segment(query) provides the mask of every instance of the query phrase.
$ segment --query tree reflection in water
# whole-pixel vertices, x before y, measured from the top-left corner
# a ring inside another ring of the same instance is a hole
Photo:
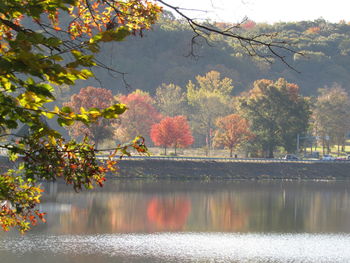
[[[172,182],[168,185],[163,182],[154,182],[135,187],[135,182],[131,182],[126,187],[119,190],[117,181],[112,189],[103,189],[99,191],[89,191],[77,194],[70,191],[57,191],[54,202],[43,203],[48,211],[47,224],[40,224],[34,228],[38,231],[63,234],[138,233],[169,232],[179,231],[200,232],[271,232],[292,233],[299,232],[316,233],[320,232],[337,233],[341,232],[350,233],[350,195],[348,191],[350,187],[350,182],[243,182],[217,183],[213,182],[200,185],[191,185],[187,182]]]
[[[164,196],[160,197],[155,197],[150,200],[147,207],[147,217],[150,222],[156,225],[156,230],[178,231],[183,229],[186,223],[191,210],[191,203],[189,199],[185,197],[181,196]]]

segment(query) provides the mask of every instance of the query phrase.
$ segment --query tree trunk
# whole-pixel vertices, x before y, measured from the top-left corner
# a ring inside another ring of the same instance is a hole
[[[167,147],[165,145],[164,150],[164,155],[167,155]]]
[[[330,144],[328,139],[327,144],[327,154],[330,154],[331,150],[330,149]]]
[[[268,158],[274,158],[273,149],[273,147],[269,146],[269,151]]]
[[[233,155],[233,148],[230,148],[230,156],[232,159]]]
[[[94,139],[95,145],[95,149],[98,149],[99,141],[98,139]]]
[[[176,157],[177,154],[177,144],[175,142],[174,149],[174,153]]]
[[[206,139],[205,137],[206,141],[206,147],[205,151],[207,158],[209,154],[208,153],[209,146],[208,148],[209,140],[208,142],[209,138],[208,140],[208,134],[206,134]]]
[[[322,155],[326,154],[325,153],[325,141],[326,140],[322,139]]]

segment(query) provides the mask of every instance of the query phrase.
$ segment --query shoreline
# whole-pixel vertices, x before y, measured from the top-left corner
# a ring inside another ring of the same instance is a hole
[[[245,162],[196,161],[186,160],[165,160],[143,159],[132,160],[122,159],[118,163],[117,175],[107,174],[107,178],[126,179],[148,179],[152,180],[157,179],[186,180],[258,180],[315,180],[319,181],[350,180],[350,162],[308,163],[286,162],[276,162],[260,163],[243,161]],[[5,157],[0,158],[0,170],[8,169],[12,166],[11,162]]]
[[[251,180],[268,180],[272,179],[289,180],[346,180],[350,179],[350,163],[285,163],[265,163],[243,162],[188,161],[162,160],[121,160],[118,164],[119,168],[117,178],[162,179],[174,179],[199,180],[222,179]]]

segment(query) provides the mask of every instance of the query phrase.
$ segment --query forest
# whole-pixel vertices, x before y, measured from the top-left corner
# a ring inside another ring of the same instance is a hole
[[[256,79],[274,79],[283,78],[291,83],[295,83],[301,87],[301,95],[313,96],[317,94],[318,89],[337,83],[347,90],[350,79],[349,68],[350,36],[350,25],[343,20],[336,24],[327,22],[321,18],[315,21],[307,21],[270,24],[257,24],[252,21],[247,21],[238,29],[239,33],[250,35],[257,35],[267,33],[277,33],[278,38],[291,44],[291,48],[301,53],[290,54],[284,53],[287,63],[296,70],[289,68],[277,58],[272,58],[273,63],[269,63],[262,58],[249,56],[242,47],[237,40],[224,38],[217,36],[210,39],[209,45],[200,37],[192,47],[191,43],[193,32],[184,21],[175,18],[166,12],[151,31],[145,32],[143,37],[129,37],[125,41],[117,43],[106,43],[101,50],[99,60],[104,62],[111,67],[125,73],[123,82],[121,75],[99,69],[95,71],[96,79],[90,79],[79,84],[74,92],[85,85],[100,86],[111,90],[115,93],[124,92],[126,87],[132,90],[140,89],[154,95],[158,86],[164,83],[173,83],[180,86],[185,86],[189,80],[194,80],[196,75],[203,75],[212,70],[220,72],[222,76],[233,79],[235,86],[233,95],[249,90]],[[227,27],[227,24],[210,22],[219,28]],[[261,52],[265,52],[264,47],[259,47]]]
[[[70,88],[63,86],[58,89],[57,96],[59,102],[72,107],[71,96],[87,86],[98,87],[108,90],[109,98],[129,105],[129,111],[111,125],[107,124],[106,134],[96,131],[97,134],[109,142],[122,143],[138,135],[144,136],[149,146],[159,146],[164,148],[164,155],[171,145],[174,149],[171,154],[176,154],[176,148],[190,146],[204,149],[207,156],[213,148],[227,148],[231,157],[237,150],[247,156],[273,157],[276,150],[282,153],[293,153],[297,151],[297,147],[306,148],[321,146],[323,154],[329,153],[334,146],[338,155],[345,150],[350,122],[346,117],[349,110],[348,87],[349,80],[350,25],[343,21],[336,23],[330,23],[321,18],[314,21],[307,21],[270,24],[258,24],[247,19],[239,28],[240,34],[256,35],[276,32],[278,38],[289,43],[295,54],[285,53],[286,63],[277,58],[267,60],[262,57],[249,55],[237,40],[216,36],[205,41],[200,38],[191,44],[193,32],[183,20],[177,19],[169,12],[164,12],[152,31],[146,32],[142,38],[130,37],[121,43],[105,43],[98,58],[112,68],[120,69],[122,75],[97,68],[94,78],[80,83]],[[173,130],[176,116],[182,116],[182,124],[189,128],[183,136],[172,134],[166,135],[176,141],[166,142],[169,138],[161,138],[160,129]],[[71,136],[84,134],[84,131],[73,126],[69,128]],[[231,25],[208,21],[213,27],[224,28]],[[101,99],[101,103],[85,105],[85,107],[102,107],[107,100]],[[257,116],[263,109],[270,116]],[[260,53],[265,54],[264,47],[258,47]],[[233,127],[241,127],[241,131],[233,131]],[[100,140],[89,131],[91,138]],[[298,135],[301,139],[299,147],[297,140]],[[263,94],[257,99],[257,93]]]
[[[214,149],[227,149],[230,156],[238,152],[246,155],[273,158],[276,152],[292,153],[309,144],[322,145],[323,152],[330,152],[336,145],[338,154],[345,151],[349,128],[348,67],[347,63],[349,48],[349,26],[344,20],[337,24],[331,24],[322,19],[312,22],[280,23],[272,25],[260,24],[248,20],[238,25],[207,21],[194,24],[192,19],[178,19],[168,12],[163,12],[163,5],[172,7],[163,1],[132,0],[124,1],[115,0],[93,1],[80,0],[34,1],[9,0],[0,2],[0,148],[10,162],[17,162],[16,168],[3,167],[0,176],[0,225],[7,231],[16,226],[23,233],[39,220],[45,221],[44,214],[37,209],[42,191],[40,182],[62,179],[76,191],[104,185],[106,172],[116,172],[118,160],[115,156],[128,155],[131,150],[143,155],[148,153],[147,146],[163,147],[165,155],[170,147],[176,155],[180,148],[190,147],[203,149],[208,157]],[[99,155],[102,151],[107,154],[103,161]],[[301,146],[295,138],[302,138]],[[180,9],[173,8],[178,14]]]
[[[158,146],[164,149],[163,154],[167,155],[167,149],[172,148],[172,154],[177,155],[177,149],[189,147],[201,148],[208,157],[216,149],[227,149],[231,158],[238,153],[246,157],[266,157],[273,158],[276,151],[282,153],[295,153],[302,148],[313,147],[322,146],[323,154],[330,153],[332,147],[336,146],[338,155],[345,151],[350,125],[350,119],[348,113],[350,109],[350,101],[348,93],[340,85],[336,84],[328,88],[320,89],[318,96],[308,97],[300,94],[300,87],[281,78],[277,80],[260,79],[254,82],[252,89],[237,96],[232,96],[233,80],[227,77],[223,78],[218,71],[211,71],[202,76],[198,75],[193,82],[189,80],[186,86],[182,87],[174,84],[163,84],[157,88],[154,96],[147,92],[138,90],[125,94],[118,94],[112,97],[112,92],[107,89],[90,86],[81,89],[79,93],[73,95],[64,105],[68,106],[78,112],[88,108],[106,108],[117,102],[125,106],[127,110],[118,120],[102,120],[88,125],[76,123],[68,127],[69,133],[74,139],[82,139],[86,134],[94,143],[97,148],[126,143],[135,137],[144,136],[148,146]]]

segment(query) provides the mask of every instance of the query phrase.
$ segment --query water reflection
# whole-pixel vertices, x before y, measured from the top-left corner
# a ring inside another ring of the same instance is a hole
[[[140,232],[144,233],[178,231],[223,232],[279,232],[338,233],[342,232],[350,233],[350,197],[347,190],[350,186],[348,182],[336,182],[332,183],[318,182],[272,182],[268,183],[256,182],[215,182],[211,183],[187,182],[133,182],[111,181],[107,188],[97,191],[90,191],[77,194],[60,185],[55,195],[48,195],[42,209],[48,211],[48,224],[37,226],[36,231],[64,234],[111,233],[133,233]]]
[[[12,263],[17,262],[70,262],[101,263],[124,262],[225,262],[350,262],[350,196],[348,192],[350,182],[276,182],[232,181],[214,182],[122,181],[116,180],[110,182],[102,189],[77,193],[60,184],[47,185],[47,191],[40,209],[48,212],[47,223],[38,225],[28,235],[20,236],[16,232],[6,233],[0,232],[0,262]]]
[[[178,197],[176,196],[168,196],[164,197],[155,197],[150,200],[147,206],[147,218],[151,223],[155,224],[158,231],[162,230],[171,231],[178,231],[182,230],[187,221],[191,208],[191,201],[183,196]]]

